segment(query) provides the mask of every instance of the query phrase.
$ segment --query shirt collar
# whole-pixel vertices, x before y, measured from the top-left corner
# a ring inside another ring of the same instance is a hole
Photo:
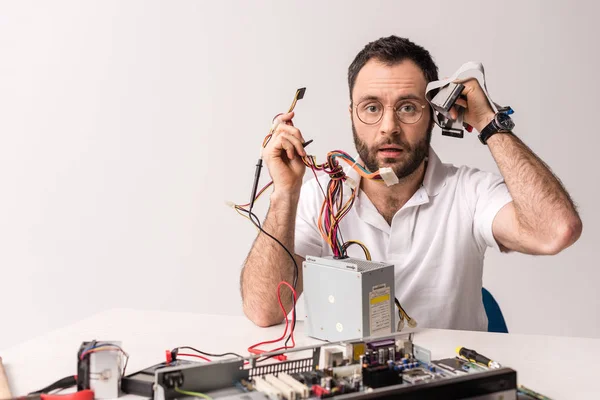
[[[441,190],[446,184],[447,170],[431,146],[429,148],[428,160],[425,174],[423,182],[423,186],[430,197],[437,196]]]

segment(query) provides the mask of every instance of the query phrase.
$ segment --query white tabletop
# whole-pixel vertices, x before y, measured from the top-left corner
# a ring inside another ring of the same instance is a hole
[[[103,312],[71,325],[7,349],[0,350],[13,394],[17,396],[39,389],[65,376],[76,374],[76,354],[82,341],[95,340],[119,340],[130,356],[127,373],[135,372],[165,360],[165,350],[188,345],[209,353],[235,352],[245,355],[249,346],[260,341],[275,339],[283,334],[283,325],[267,328],[259,328],[242,316],[223,316],[174,312],[140,311],[125,309],[117,309]],[[461,346],[473,349],[517,371],[517,382],[554,399],[600,398],[600,391],[596,385],[600,370],[596,365],[600,357],[600,339],[507,334],[426,329],[417,331],[414,337],[414,343],[431,350],[433,359],[453,357],[455,348]],[[295,333],[297,347],[321,342],[303,335],[303,323],[298,321]],[[136,396],[123,396],[129,398],[140,398]]]

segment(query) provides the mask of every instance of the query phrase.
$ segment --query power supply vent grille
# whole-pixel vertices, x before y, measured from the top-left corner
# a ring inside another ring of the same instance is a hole
[[[358,271],[359,272],[366,272],[383,268],[387,265],[383,264],[375,263],[364,260],[352,258],[348,258],[350,259],[344,260],[357,265]]]

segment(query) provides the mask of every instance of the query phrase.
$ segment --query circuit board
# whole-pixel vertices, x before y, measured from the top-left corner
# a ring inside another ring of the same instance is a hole
[[[222,399],[286,399],[290,400],[307,399],[366,399],[375,398],[418,399],[463,398],[492,399],[517,399],[517,385],[516,372],[509,368],[492,369],[458,358],[432,359],[428,350],[413,343],[412,336],[405,333],[381,338],[366,339],[309,346],[243,358],[235,358],[207,363],[187,363],[154,368],[154,380],[146,379],[150,392],[136,393],[147,397],[151,393],[154,400],[167,400],[187,398]],[[278,362],[275,357],[285,353],[288,360]],[[123,383],[131,387],[133,376],[128,376]]]

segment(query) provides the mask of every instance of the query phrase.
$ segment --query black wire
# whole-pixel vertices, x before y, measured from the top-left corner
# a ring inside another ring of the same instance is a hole
[[[43,394],[48,393],[54,390],[61,389],[66,389],[71,387],[77,385],[77,381],[75,375],[70,376],[66,377],[59,380],[46,387],[34,392],[29,393],[29,395]]]
[[[290,257],[293,261],[294,267],[293,288],[296,289],[298,276],[298,266],[296,261],[294,257],[284,244],[267,232],[261,226],[257,216],[249,210],[245,210],[240,208],[240,211],[246,212],[249,216],[252,223],[263,233],[272,239],[282,247]],[[288,343],[291,338],[296,326],[296,299],[292,294],[293,308],[293,312],[292,325],[290,333],[284,344],[287,348]]]
[[[272,239],[280,245],[286,252],[290,257],[294,265],[294,269],[293,286],[294,290],[296,289],[298,276],[298,266],[296,261],[294,257],[284,244],[283,244],[277,239],[268,233],[258,224],[252,219],[251,220],[260,231]],[[294,332],[296,323],[296,300],[292,293],[293,308],[293,312],[292,325],[289,335],[284,344],[285,348],[286,347]],[[258,220],[257,216],[250,211],[248,212],[257,222]]]
[[[186,349],[191,350],[203,355],[213,357],[221,357],[229,355],[233,355],[238,357],[241,358],[245,358],[241,355],[233,352],[228,352],[220,354],[214,354],[201,351],[189,346],[184,346],[180,347],[177,347],[171,351],[173,352],[177,352],[182,349]]]

